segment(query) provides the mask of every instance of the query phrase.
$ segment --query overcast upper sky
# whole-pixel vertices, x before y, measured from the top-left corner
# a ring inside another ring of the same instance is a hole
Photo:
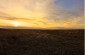
[[[33,27],[34,29],[34,27],[43,28],[41,27],[46,28],[58,28],[56,27],[60,28],[58,27],[67,28],[83,28],[84,26],[84,0],[0,0],[0,26],[13,26],[13,24],[19,24],[19,26],[29,27]],[[5,20],[6,19],[8,20]]]

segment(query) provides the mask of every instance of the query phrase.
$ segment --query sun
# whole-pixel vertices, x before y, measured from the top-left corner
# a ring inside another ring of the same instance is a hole
[[[20,22],[19,22],[16,21],[11,24],[15,27],[16,27],[20,26]]]

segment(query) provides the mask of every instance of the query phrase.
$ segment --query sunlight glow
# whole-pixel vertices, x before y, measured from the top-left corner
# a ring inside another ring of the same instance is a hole
[[[16,22],[11,23],[14,25],[12,26],[18,27],[16,26],[20,26],[20,22],[14,21]]]

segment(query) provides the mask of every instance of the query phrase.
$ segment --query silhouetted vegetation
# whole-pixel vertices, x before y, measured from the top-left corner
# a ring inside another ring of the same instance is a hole
[[[84,55],[84,30],[36,30],[22,29],[24,30],[18,29],[0,29],[0,55]]]

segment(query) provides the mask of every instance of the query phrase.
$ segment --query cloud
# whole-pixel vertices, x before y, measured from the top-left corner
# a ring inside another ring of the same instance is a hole
[[[7,19],[12,21],[9,21],[11,22],[7,24],[5,25],[10,25],[12,24],[9,24],[14,21],[18,21],[23,23],[22,27],[23,26],[25,26],[30,27],[28,26],[34,27],[43,28],[41,27],[46,28],[55,28],[59,27],[68,28],[82,28],[84,26],[83,19],[83,11],[82,13],[81,8],[77,10],[74,12],[74,10],[72,11],[68,11],[64,9],[59,5],[57,3],[57,6],[54,2],[56,1],[52,0],[0,0],[0,16],[2,16],[4,16],[3,18],[1,17],[1,19],[0,21],[5,18],[9,18]],[[2,22],[2,23],[0,22],[1,23],[0,24],[5,23],[6,22]],[[81,7],[79,6],[77,7],[75,8],[77,8]],[[12,20],[10,19],[14,19]]]

